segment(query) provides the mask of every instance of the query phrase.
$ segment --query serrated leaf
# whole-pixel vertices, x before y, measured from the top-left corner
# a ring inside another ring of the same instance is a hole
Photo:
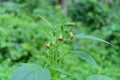
[[[36,65],[37,64],[28,63],[27,64],[23,64],[22,66],[15,70],[15,71],[12,77],[12,80],[50,80],[51,76],[51,74],[49,70],[40,66]]]
[[[95,66],[97,66],[96,62],[89,54],[82,51],[74,51],[74,53],[75,53],[81,57],[81,58]]]
[[[87,78],[87,80],[114,80],[110,78],[102,75],[97,75],[99,74],[95,75],[92,75]]]
[[[94,36],[82,34],[79,34],[75,36],[78,38],[84,38],[94,40],[106,43],[110,45],[112,45],[110,43],[104,40]]]

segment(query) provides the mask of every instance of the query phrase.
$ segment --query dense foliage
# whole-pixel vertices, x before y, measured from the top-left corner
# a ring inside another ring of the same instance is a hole
[[[79,0],[75,0],[75,2],[73,5],[69,0],[68,3],[68,16],[69,17],[65,16],[58,3],[58,1],[52,0],[51,1],[45,0],[17,0],[14,2],[9,2],[6,0],[1,3],[0,10],[0,64],[0,80],[11,80],[14,70],[22,63],[32,62],[40,64],[43,66],[48,60],[45,55],[47,50],[45,49],[45,45],[50,42],[51,38],[50,36],[52,31],[49,26],[41,17],[41,16],[51,23],[54,26],[60,28],[62,24],[63,25],[71,32],[71,31],[76,34],[81,33],[90,34],[95,36],[100,37],[109,42],[114,46],[110,47],[112,46],[104,44],[103,43],[99,43],[96,41],[81,39],[79,42],[78,40],[70,42],[66,41],[64,45],[61,47],[67,50],[73,49],[74,50],[81,50],[85,51],[94,57],[98,66],[99,67],[95,67],[88,63],[83,61],[82,59],[77,56],[76,55],[71,57],[72,56],[65,57],[64,62],[64,66],[62,66],[64,70],[64,71],[60,69],[56,69],[56,71],[60,74],[56,75],[61,77],[58,78],[61,80],[65,79],[66,80],[73,80],[78,79],[82,80],[83,78],[87,79],[89,75],[89,80],[93,80],[91,78],[95,75],[94,79],[97,75],[94,74],[101,74],[101,77],[105,78],[104,77],[103,75],[113,78],[113,80],[119,80],[120,78],[120,68],[119,70],[120,65],[119,60],[120,62],[120,46],[120,14],[119,5],[120,1],[116,0],[111,4],[104,3],[104,4],[99,1],[101,0],[81,0],[79,3]],[[68,77],[71,76],[67,73],[73,74],[74,78]],[[72,22],[73,27],[69,22]],[[66,33],[61,33],[65,36]],[[69,25],[71,26],[66,26],[67,25],[65,24]]]
[[[73,20],[81,21],[86,25],[89,27],[90,26],[93,28],[100,28],[104,25],[107,25],[109,22],[108,17],[109,17],[108,13],[109,15],[109,7],[106,5],[102,6],[104,5],[96,0],[80,0],[82,1],[78,2],[71,6],[70,4],[70,11],[69,9],[70,13],[69,15],[72,17]]]

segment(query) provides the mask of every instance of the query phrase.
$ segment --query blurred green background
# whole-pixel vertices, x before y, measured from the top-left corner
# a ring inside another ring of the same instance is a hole
[[[0,80],[11,80],[12,75],[14,70],[18,67],[20,63],[33,62],[39,63],[43,65],[46,60],[46,58],[44,55],[45,51],[44,47],[48,40],[49,36],[46,35],[46,33],[49,29],[45,29],[42,27],[48,26],[46,23],[41,20],[39,16],[43,17],[49,21],[54,25],[56,26],[70,22],[77,24],[73,27],[71,27],[74,33],[76,34],[80,33],[84,33],[96,36],[101,38],[113,44],[113,47],[110,46],[105,44],[94,41],[88,40],[80,40],[79,45],[71,44],[75,46],[75,48],[79,48],[89,53],[94,57],[96,61],[99,66],[97,68],[86,62],[81,59],[77,59],[80,61],[73,60],[70,58],[66,59],[64,68],[67,72],[71,73],[76,77],[81,77],[86,78],[91,75],[94,74],[100,74],[113,78],[113,80],[120,80],[120,8],[120,1],[118,0],[0,0]],[[68,47],[72,47],[70,46],[65,46]],[[70,80],[72,79],[67,79]]]

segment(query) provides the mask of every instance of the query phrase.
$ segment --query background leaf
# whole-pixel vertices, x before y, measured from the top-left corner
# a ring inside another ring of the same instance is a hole
[[[87,80],[114,80],[110,78],[102,75],[92,75],[88,77]]]
[[[35,65],[37,64],[31,64],[33,63],[30,64],[29,62],[28,64],[24,64],[20,67],[17,69],[16,70],[13,75],[12,80],[50,80],[51,76],[51,74],[49,70],[41,67],[42,66]]]

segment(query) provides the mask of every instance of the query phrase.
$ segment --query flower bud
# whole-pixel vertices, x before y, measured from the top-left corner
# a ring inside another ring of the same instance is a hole
[[[58,39],[58,41],[63,41],[63,39],[61,35]]]
[[[70,39],[73,40],[74,40],[76,36],[71,32],[70,35]]]
[[[45,47],[46,49],[50,49],[50,45],[48,44],[46,44]]]

